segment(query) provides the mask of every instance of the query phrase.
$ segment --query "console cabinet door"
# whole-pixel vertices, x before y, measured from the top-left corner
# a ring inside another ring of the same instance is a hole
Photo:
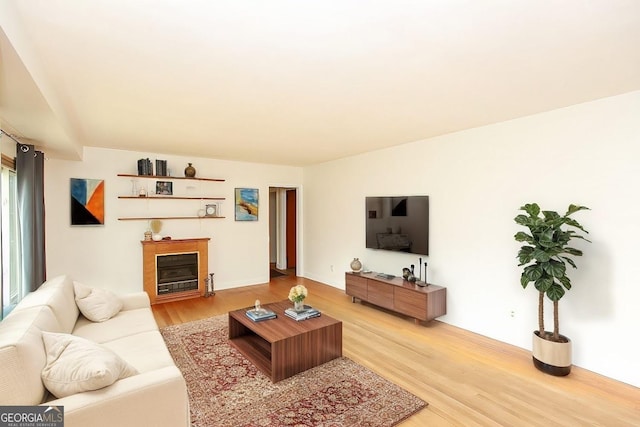
[[[368,302],[381,307],[389,309],[393,309],[394,285],[389,284],[373,280],[368,280],[367,292],[368,298]]]
[[[427,307],[427,294],[397,287],[394,290],[394,310],[419,320],[428,320]]]
[[[367,279],[356,275],[346,274],[346,294],[353,297],[358,298],[364,301],[368,300],[367,299]]]

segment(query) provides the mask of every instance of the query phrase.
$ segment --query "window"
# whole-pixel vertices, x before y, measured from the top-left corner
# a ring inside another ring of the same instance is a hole
[[[2,307],[0,318],[4,318],[23,297],[20,284],[20,271],[19,254],[20,245],[18,229],[17,198],[17,184],[14,163],[3,155],[0,177],[0,197],[1,201],[0,218],[0,267],[1,271],[0,280],[2,291],[1,295]]]

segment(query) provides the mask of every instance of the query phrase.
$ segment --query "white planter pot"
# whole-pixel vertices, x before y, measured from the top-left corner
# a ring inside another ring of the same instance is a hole
[[[548,374],[556,376],[565,376],[570,373],[572,364],[572,344],[570,339],[561,335],[568,342],[553,342],[539,337],[538,331],[534,331],[533,336],[532,354],[533,358],[533,362],[537,369]]]

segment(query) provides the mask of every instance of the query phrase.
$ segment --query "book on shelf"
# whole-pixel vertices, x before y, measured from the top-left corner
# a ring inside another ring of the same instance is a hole
[[[147,158],[145,159],[139,159],[137,163],[138,175],[147,176],[152,176],[153,174],[153,165],[150,160]]]
[[[318,317],[322,314],[320,311],[308,305],[304,305],[303,310],[297,311],[292,308],[287,308],[285,311],[285,315],[297,321],[307,320],[311,318]]]
[[[165,160],[161,160],[157,159],[155,160],[156,164],[156,176],[168,176],[167,171],[167,161]]]
[[[274,311],[267,309],[262,308],[258,309],[252,309],[245,311],[248,318],[255,322],[273,319],[277,317],[276,313]]]

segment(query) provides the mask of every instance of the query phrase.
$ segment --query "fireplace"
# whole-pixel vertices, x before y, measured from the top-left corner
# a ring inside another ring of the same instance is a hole
[[[205,292],[205,280],[208,276],[208,248],[209,238],[198,238],[194,239],[182,239],[154,241],[142,241],[143,255],[143,284],[144,290],[149,296],[151,304],[159,303],[203,296]]]
[[[198,253],[182,253],[180,254],[156,255],[156,274],[157,294],[162,295],[177,292],[181,292],[198,289]]]

